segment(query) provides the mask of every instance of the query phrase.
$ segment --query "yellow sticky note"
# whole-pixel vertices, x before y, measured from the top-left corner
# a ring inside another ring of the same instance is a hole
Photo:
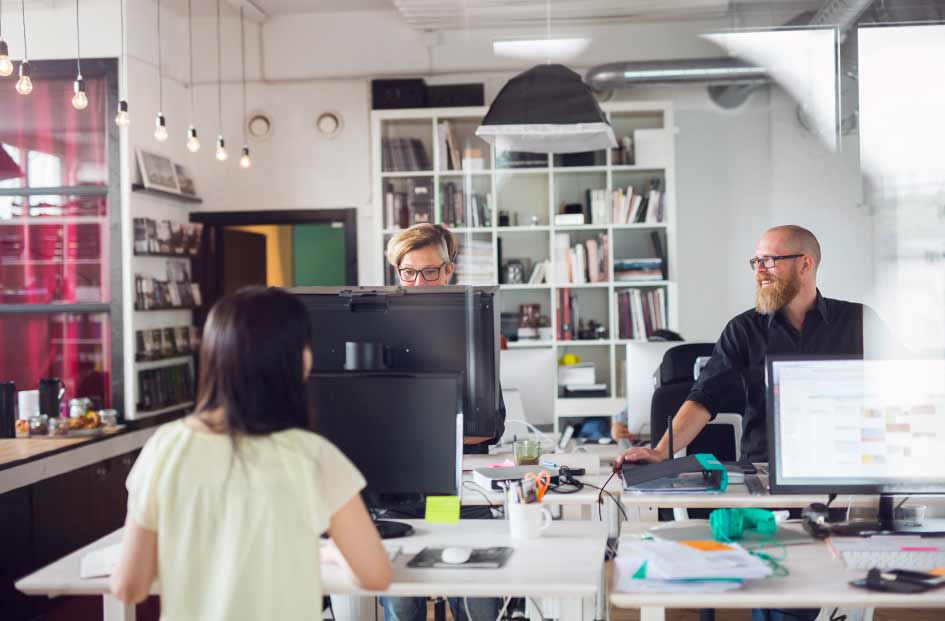
[[[427,496],[426,501],[425,520],[432,523],[456,524],[459,520],[460,514],[460,500],[458,496]]]
[[[685,541],[680,541],[680,543],[701,551],[708,552],[732,550],[731,546],[726,545],[712,540],[687,540]]]

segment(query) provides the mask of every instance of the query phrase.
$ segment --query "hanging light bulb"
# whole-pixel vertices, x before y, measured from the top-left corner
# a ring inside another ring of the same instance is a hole
[[[85,85],[81,69],[80,27],[79,12],[79,0],[76,0],[75,6],[76,12],[76,51],[77,71],[76,78],[74,82],[74,94],[72,100],[72,106],[77,110],[84,110],[88,105],[88,99],[85,90]]]
[[[32,92],[33,86],[30,77],[30,69],[29,62],[25,60],[21,62],[19,70],[19,78],[15,87],[17,92],[22,95],[28,95]]]
[[[248,146],[244,145],[242,149],[240,160],[240,166],[245,169],[252,167],[252,160],[251,160]]]
[[[159,112],[157,115],[155,122],[155,127],[154,138],[160,142],[166,141],[168,137],[168,133],[166,127],[166,122],[163,113]]]
[[[188,138],[186,143],[187,147],[190,152],[195,153],[200,150],[200,142],[197,136],[197,132],[196,128],[192,125],[190,125],[187,132]]]
[[[242,101],[243,123],[243,145],[239,162],[242,169],[249,169],[252,165],[249,148],[246,142],[246,89],[245,66],[245,30],[244,9],[241,4],[240,9],[240,34],[241,56],[241,67]]]
[[[31,93],[33,88],[30,76],[30,70],[28,58],[28,41],[26,28],[25,11],[25,0],[21,0],[21,12],[23,33],[24,53],[23,59],[20,65],[19,72],[19,78],[16,85],[17,92],[22,95],[27,95]]]
[[[13,64],[9,57],[9,52],[7,44],[2,37],[2,2],[0,2],[0,77],[7,77],[12,75],[14,68]]]
[[[128,127],[130,123],[130,119],[128,102],[124,99],[120,99],[118,103],[118,109],[115,118],[115,122],[118,127]],[[122,63],[126,63],[125,44],[124,6],[124,0],[118,0],[120,11],[121,45],[121,59]]]
[[[128,103],[124,100],[120,100],[118,104],[118,111],[115,118],[115,122],[118,127],[127,127],[130,123],[130,119]]]
[[[8,45],[4,40],[0,39],[0,77],[7,77],[12,75],[14,68],[13,64],[9,57]]]
[[[72,99],[72,106],[77,110],[84,110],[88,105],[88,99],[86,93],[84,80],[80,74],[74,82],[74,95]]]
[[[216,159],[222,162],[227,160],[228,156],[227,152],[225,148],[225,144],[223,136],[219,135],[217,139],[216,146],[216,151],[215,153]]]

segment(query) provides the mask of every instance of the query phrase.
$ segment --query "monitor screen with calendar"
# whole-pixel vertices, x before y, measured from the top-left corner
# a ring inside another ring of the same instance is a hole
[[[767,363],[767,399],[770,485],[774,493],[945,493],[945,360],[867,360],[822,357],[804,359],[772,356]]]

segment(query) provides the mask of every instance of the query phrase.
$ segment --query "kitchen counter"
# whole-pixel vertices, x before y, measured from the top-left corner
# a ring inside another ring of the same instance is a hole
[[[90,437],[59,438],[47,437],[0,439],[0,494],[33,484],[39,481],[140,449],[160,424],[179,418],[180,413],[136,421],[128,421],[125,428],[114,433]]]

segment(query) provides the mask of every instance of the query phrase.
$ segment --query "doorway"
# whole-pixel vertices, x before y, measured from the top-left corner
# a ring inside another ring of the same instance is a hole
[[[332,210],[265,211],[253,212],[191,212],[190,221],[204,224],[201,254],[194,261],[194,276],[204,294],[204,306],[194,314],[198,325],[202,325],[207,312],[218,299],[245,286],[254,285],[284,287],[357,285],[357,245],[355,208]]]

